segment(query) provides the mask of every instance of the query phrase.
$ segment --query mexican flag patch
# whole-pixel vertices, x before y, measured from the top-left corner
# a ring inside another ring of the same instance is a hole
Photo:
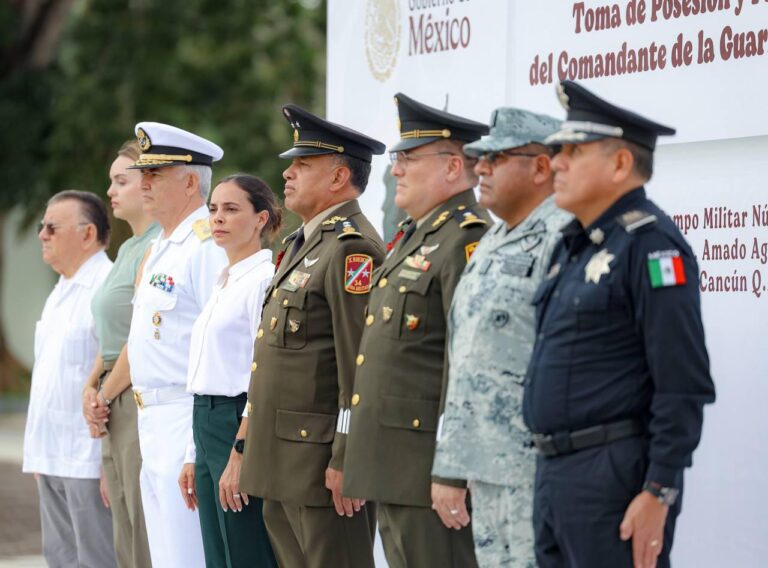
[[[682,258],[678,250],[668,250],[649,253],[648,258],[648,266],[650,281],[652,288],[656,288],[672,286],[684,285],[686,282]]]

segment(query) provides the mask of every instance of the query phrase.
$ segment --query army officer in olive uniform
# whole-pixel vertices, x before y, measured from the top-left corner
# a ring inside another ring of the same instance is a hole
[[[344,495],[378,502],[378,520],[387,559],[391,567],[475,567],[471,529],[464,499],[458,507],[446,507],[432,498],[445,485],[464,486],[460,480],[432,480],[431,471],[446,377],[446,317],[456,285],[478,241],[489,227],[489,215],[478,207],[472,187],[477,183],[472,160],[463,156],[462,145],[480,138],[489,128],[483,124],[443,112],[397,94],[401,139],[392,150],[392,173],[397,179],[396,204],[408,213],[399,240],[375,276],[359,351],[344,473]]]
[[[255,346],[253,370],[248,397],[248,424],[238,435],[246,434],[240,489],[264,499],[264,520],[280,565],[290,567],[373,567],[373,513],[360,500],[341,499],[342,471],[356,358],[374,268],[380,265],[384,255],[383,242],[361,211],[356,199],[367,186],[372,154],[383,154],[385,147],[380,142],[341,126],[325,121],[292,104],[282,109],[294,130],[294,147],[280,155],[293,161],[285,171],[285,206],[304,220],[301,228],[286,239],[277,259],[276,275],[270,285]]]

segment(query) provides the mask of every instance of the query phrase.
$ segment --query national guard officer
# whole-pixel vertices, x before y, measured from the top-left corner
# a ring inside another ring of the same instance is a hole
[[[524,416],[540,454],[535,482],[534,525],[537,561],[542,568],[565,566],[611,567],[668,566],[675,522],[679,512],[684,468],[690,466],[692,453],[700,439],[704,404],[715,401],[701,317],[697,266],[693,252],[671,219],[647,197],[643,185],[651,178],[657,136],[674,134],[674,130],[604,101],[577,83],[566,81],[559,86],[560,100],[569,112],[561,130],[546,141],[563,146],[554,159],[556,203],[577,217],[564,228],[562,241],[556,246],[547,276],[535,295],[537,337],[525,383]]]
[[[373,568],[373,513],[365,503],[341,497],[342,471],[355,365],[373,268],[381,263],[385,252],[380,237],[361,211],[357,199],[367,185],[373,154],[383,154],[385,145],[355,131],[324,120],[293,104],[283,107],[284,116],[293,127],[294,146],[279,156],[293,161],[285,171],[285,207],[300,216],[304,224],[286,239],[277,259],[277,272],[269,287],[256,340],[248,400],[248,421],[244,420],[237,438],[246,437],[240,486],[243,492],[264,498],[264,519],[280,566]]]
[[[185,568],[205,565],[198,513],[193,511],[196,503],[194,478],[185,479],[180,499],[178,474],[184,463],[194,462],[194,445],[191,441],[193,398],[186,390],[191,328],[211,295],[217,275],[228,263],[226,255],[212,240],[206,203],[211,183],[211,164],[224,156],[221,148],[207,140],[173,126],[152,122],[140,122],[135,130],[142,153],[133,167],[141,170],[143,209],[163,227],[160,235],[151,245],[139,274],[127,347],[135,401],[139,409],[138,418],[139,440],[143,463],[139,479],[152,563],[156,567]]]
[[[534,341],[534,310],[530,303],[535,289],[543,279],[560,230],[572,217],[554,205],[551,149],[543,141],[560,127],[560,120],[505,106],[492,113],[490,135],[464,146],[464,153],[479,160],[474,169],[480,180],[480,204],[501,218],[481,240],[457,285],[448,319],[449,380],[443,424],[432,472],[441,477],[468,479],[471,485],[475,552],[480,566],[534,567],[532,511],[535,452],[530,446],[530,435],[522,420],[523,381]],[[455,487],[446,497],[460,503],[464,498]]]
[[[475,567],[471,529],[465,505],[466,489],[462,489],[461,504],[453,509],[440,505],[434,512],[431,493],[449,485],[465,486],[463,480],[437,479],[433,487],[431,472],[442,399],[448,370],[445,360],[446,316],[457,282],[478,242],[488,228],[490,217],[486,211],[478,208],[472,187],[478,182],[471,168],[475,161],[462,155],[462,145],[488,133],[488,126],[432,108],[401,94],[396,95],[401,140],[391,149],[392,173],[397,179],[395,204],[408,213],[397,244],[375,276],[359,352],[344,474],[344,495],[377,501],[379,526],[389,566]]]

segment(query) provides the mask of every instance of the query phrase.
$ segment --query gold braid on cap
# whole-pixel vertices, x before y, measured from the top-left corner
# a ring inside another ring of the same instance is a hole
[[[151,165],[164,165],[175,161],[188,162],[192,162],[193,159],[191,155],[179,155],[157,154],[142,154],[139,159],[135,164],[136,166]]]
[[[401,139],[421,138],[432,137],[436,137],[449,138],[451,135],[451,131],[448,129],[436,130],[418,130],[414,130],[401,133]]]
[[[313,147],[331,150],[341,153],[345,152],[344,151],[344,147],[329,144],[318,141],[294,141],[294,147]]]

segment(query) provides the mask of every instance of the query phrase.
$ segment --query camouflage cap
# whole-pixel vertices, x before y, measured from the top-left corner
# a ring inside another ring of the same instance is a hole
[[[560,129],[561,121],[546,115],[535,113],[512,107],[502,107],[493,111],[490,121],[490,133],[479,140],[470,143],[463,146],[464,153],[471,157],[477,157],[484,153],[505,150],[520,147],[532,143],[544,144],[544,140],[549,136]]]

